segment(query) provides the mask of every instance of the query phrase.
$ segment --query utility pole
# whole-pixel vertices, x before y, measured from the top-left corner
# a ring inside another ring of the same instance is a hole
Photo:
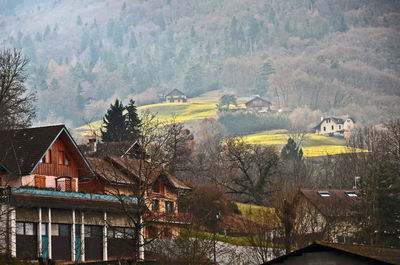
[[[214,227],[213,232],[213,243],[214,243],[213,245],[214,249],[213,247],[214,257],[214,263],[216,263],[216,223],[220,218],[220,212],[217,212],[216,216],[215,214],[213,229]]]

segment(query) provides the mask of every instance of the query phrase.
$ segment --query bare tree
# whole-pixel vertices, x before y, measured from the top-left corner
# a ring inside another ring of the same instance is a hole
[[[36,99],[35,93],[28,91],[24,84],[27,78],[25,71],[26,66],[29,60],[23,56],[20,51],[7,49],[0,50],[0,129],[11,129],[27,127],[31,125],[32,120],[35,116],[35,111],[33,104]]]
[[[260,205],[263,205],[272,191],[273,187],[272,183],[273,177],[277,173],[279,161],[279,154],[274,146],[270,146],[252,145],[244,142],[244,140],[240,138],[230,138],[224,143],[225,147],[223,151],[223,158],[225,162],[225,179],[220,183],[226,187],[228,193],[240,196],[244,201]]]

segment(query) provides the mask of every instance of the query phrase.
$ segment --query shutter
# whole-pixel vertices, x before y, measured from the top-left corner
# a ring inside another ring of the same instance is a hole
[[[76,180],[74,177],[72,180],[72,189],[70,189],[74,192],[77,192],[76,184]]]

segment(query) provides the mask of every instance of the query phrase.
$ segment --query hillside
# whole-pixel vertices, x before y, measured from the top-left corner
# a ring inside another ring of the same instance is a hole
[[[400,111],[400,46],[400,2],[387,0],[380,1],[334,0],[259,1],[255,0],[236,1],[228,0],[138,0],[134,1],[112,0],[95,1],[25,0],[2,0],[0,4],[0,39],[2,46],[20,48],[31,60],[28,86],[38,93],[37,122],[42,124],[46,123],[61,122],[74,126],[83,125],[87,120],[99,120],[116,96],[123,99],[134,98],[139,105],[158,103],[163,96],[175,87],[182,90],[192,98],[208,90],[219,90],[247,97],[256,94],[266,97],[275,105],[292,109],[305,106],[324,115],[353,115],[358,122],[367,125],[377,123]]]

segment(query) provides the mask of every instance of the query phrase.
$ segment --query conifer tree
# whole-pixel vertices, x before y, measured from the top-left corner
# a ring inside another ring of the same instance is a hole
[[[138,116],[137,112],[137,108],[135,105],[135,101],[131,99],[126,107],[127,112],[126,117],[126,125],[127,133],[129,138],[128,140],[132,141],[138,137],[139,133],[139,126],[140,128],[141,121]]]
[[[125,118],[123,112],[125,109],[122,103],[117,98],[114,104],[111,104],[105,115],[103,119],[104,126],[102,127],[106,130],[101,129],[102,137],[103,142],[118,142],[126,140],[127,136],[127,132]]]

